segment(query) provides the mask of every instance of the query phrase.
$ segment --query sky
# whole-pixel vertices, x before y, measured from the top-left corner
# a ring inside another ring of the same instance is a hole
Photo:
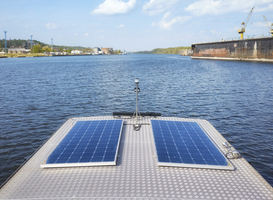
[[[251,9],[255,6],[249,21],[247,25],[244,37],[254,37],[269,36],[269,28],[263,16],[264,15],[269,23],[273,22],[273,0],[157,0],[53,0],[11,0],[0,0],[0,29],[7,32],[7,39],[29,39],[32,34],[34,39],[50,45],[53,37],[53,44],[58,45],[92,47],[109,47],[128,51],[126,52],[150,50],[157,48],[163,48],[183,46],[189,46],[193,43],[216,41],[232,39],[239,39],[238,31],[241,25],[247,18]],[[1,33],[0,40],[5,38],[4,32]]]

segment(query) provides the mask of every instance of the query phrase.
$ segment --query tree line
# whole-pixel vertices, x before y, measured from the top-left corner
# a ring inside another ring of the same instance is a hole
[[[39,44],[35,45],[34,45],[31,50],[32,53],[37,53],[52,52],[56,52],[56,50],[55,49],[51,49],[51,47],[47,45],[48,46],[43,46],[43,47]],[[60,52],[66,52],[71,53],[72,50],[70,49],[64,49],[63,47],[59,47],[57,51]]]
[[[7,48],[16,48],[20,47],[28,49],[31,49],[31,42],[30,40],[16,39],[8,39],[7,42]],[[32,52],[35,53],[53,52],[57,51],[54,49],[51,50],[51,49],[50,45],[36,40],[33,40]],[[59,52],[67,52],[71,53],[71,50],[75,50],[76,49],[81,50],[84,52],[90,51],[91,48],[87,48],[78,46],[64,46],[54,45],[55,49],[57,47]],[[5,47],[5,39],[1,39],[0,42],[0,51],[4,49]]]
[[[180,49],[181,50],[184,50],[191,49],[191,47],[172,47],[168,48],[158,48],[154,49],[151,51],[141,51],[135,52],[133,53],[140,54],[179,54]]]
[[[7,41],[7,48],[18,47],[23,47],[27,48],[29,46],[30,48],[30,40],[13,39],[12,40],[10,39],[8,40]],[[1,39],[3,40],[0,40],[0,48],[5,48],[5,39]],[[33,40],[33,45],[34,43],[36,44],[40,44],[42,46],[46,46],[47,44],[41,42],[36,40]]]

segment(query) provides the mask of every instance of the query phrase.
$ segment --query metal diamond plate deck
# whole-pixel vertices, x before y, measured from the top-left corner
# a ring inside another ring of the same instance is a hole
[[[85,167],[65,168],[57,168],[43,169],[39,167],[43,163],[71,128],[74,123],[78,120],[114,119],[111,115],[108,117],[99,117],[77,118],[69,119],[29,160],[0,190],[0,199],[273,199],[273,189],[255,170],[244,158],[229,160],[235,167],[235,171],[189,168],[167,167],[161,167],[157,166],[157,162],[156,153],[152,130],[150,124],[151,117],[142,118],[141,123],[146,124],[141,127],[140,131],[135,132],[132,126],[133,120],[129,118],[123,118],[124,122],[119,152],[116,166]],[[198,122],[218,146],[220,150],[225,153],[225,149],[221,147],[221,144],[226,141],[212,126],[209,122],[202,120],[158,117],[157,119],[167,120],[190,121]]]

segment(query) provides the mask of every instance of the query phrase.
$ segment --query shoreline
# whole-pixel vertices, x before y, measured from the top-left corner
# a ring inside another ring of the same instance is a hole
[[[13,54],[15,55],[10,55],[0,56],[0,58],[21,58],[36,57],[54,57],[69,56],[101,56],[98,54],[94,55],[90,54],[79,54],[71,55],[73,54],[69,55],[46,55],[42,54],[44,55],[38,55],[40,54],[36,55],[37,54],[31,55],[23,55]],[[120,55],[118,54],[106,54],[103,56],[108,55],[106,56],[113,55]]]

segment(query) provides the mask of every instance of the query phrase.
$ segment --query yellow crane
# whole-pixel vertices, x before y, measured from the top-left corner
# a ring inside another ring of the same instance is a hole
[[[240,35],[240,39],[243,39],[243,35],[244,33],[249,20],[253,10],[255,6],[251,9],[251,10],[248,16],[245,21],[246,22],[242,22],[241,27],[240,31],[239,29],[238,32]]]
[[[270,27],[270,24],[267,20],[265,16],[263,14],[264,19],[266,22],[270,30],[270,33],[273,38],[273,24],[272,22]]]

